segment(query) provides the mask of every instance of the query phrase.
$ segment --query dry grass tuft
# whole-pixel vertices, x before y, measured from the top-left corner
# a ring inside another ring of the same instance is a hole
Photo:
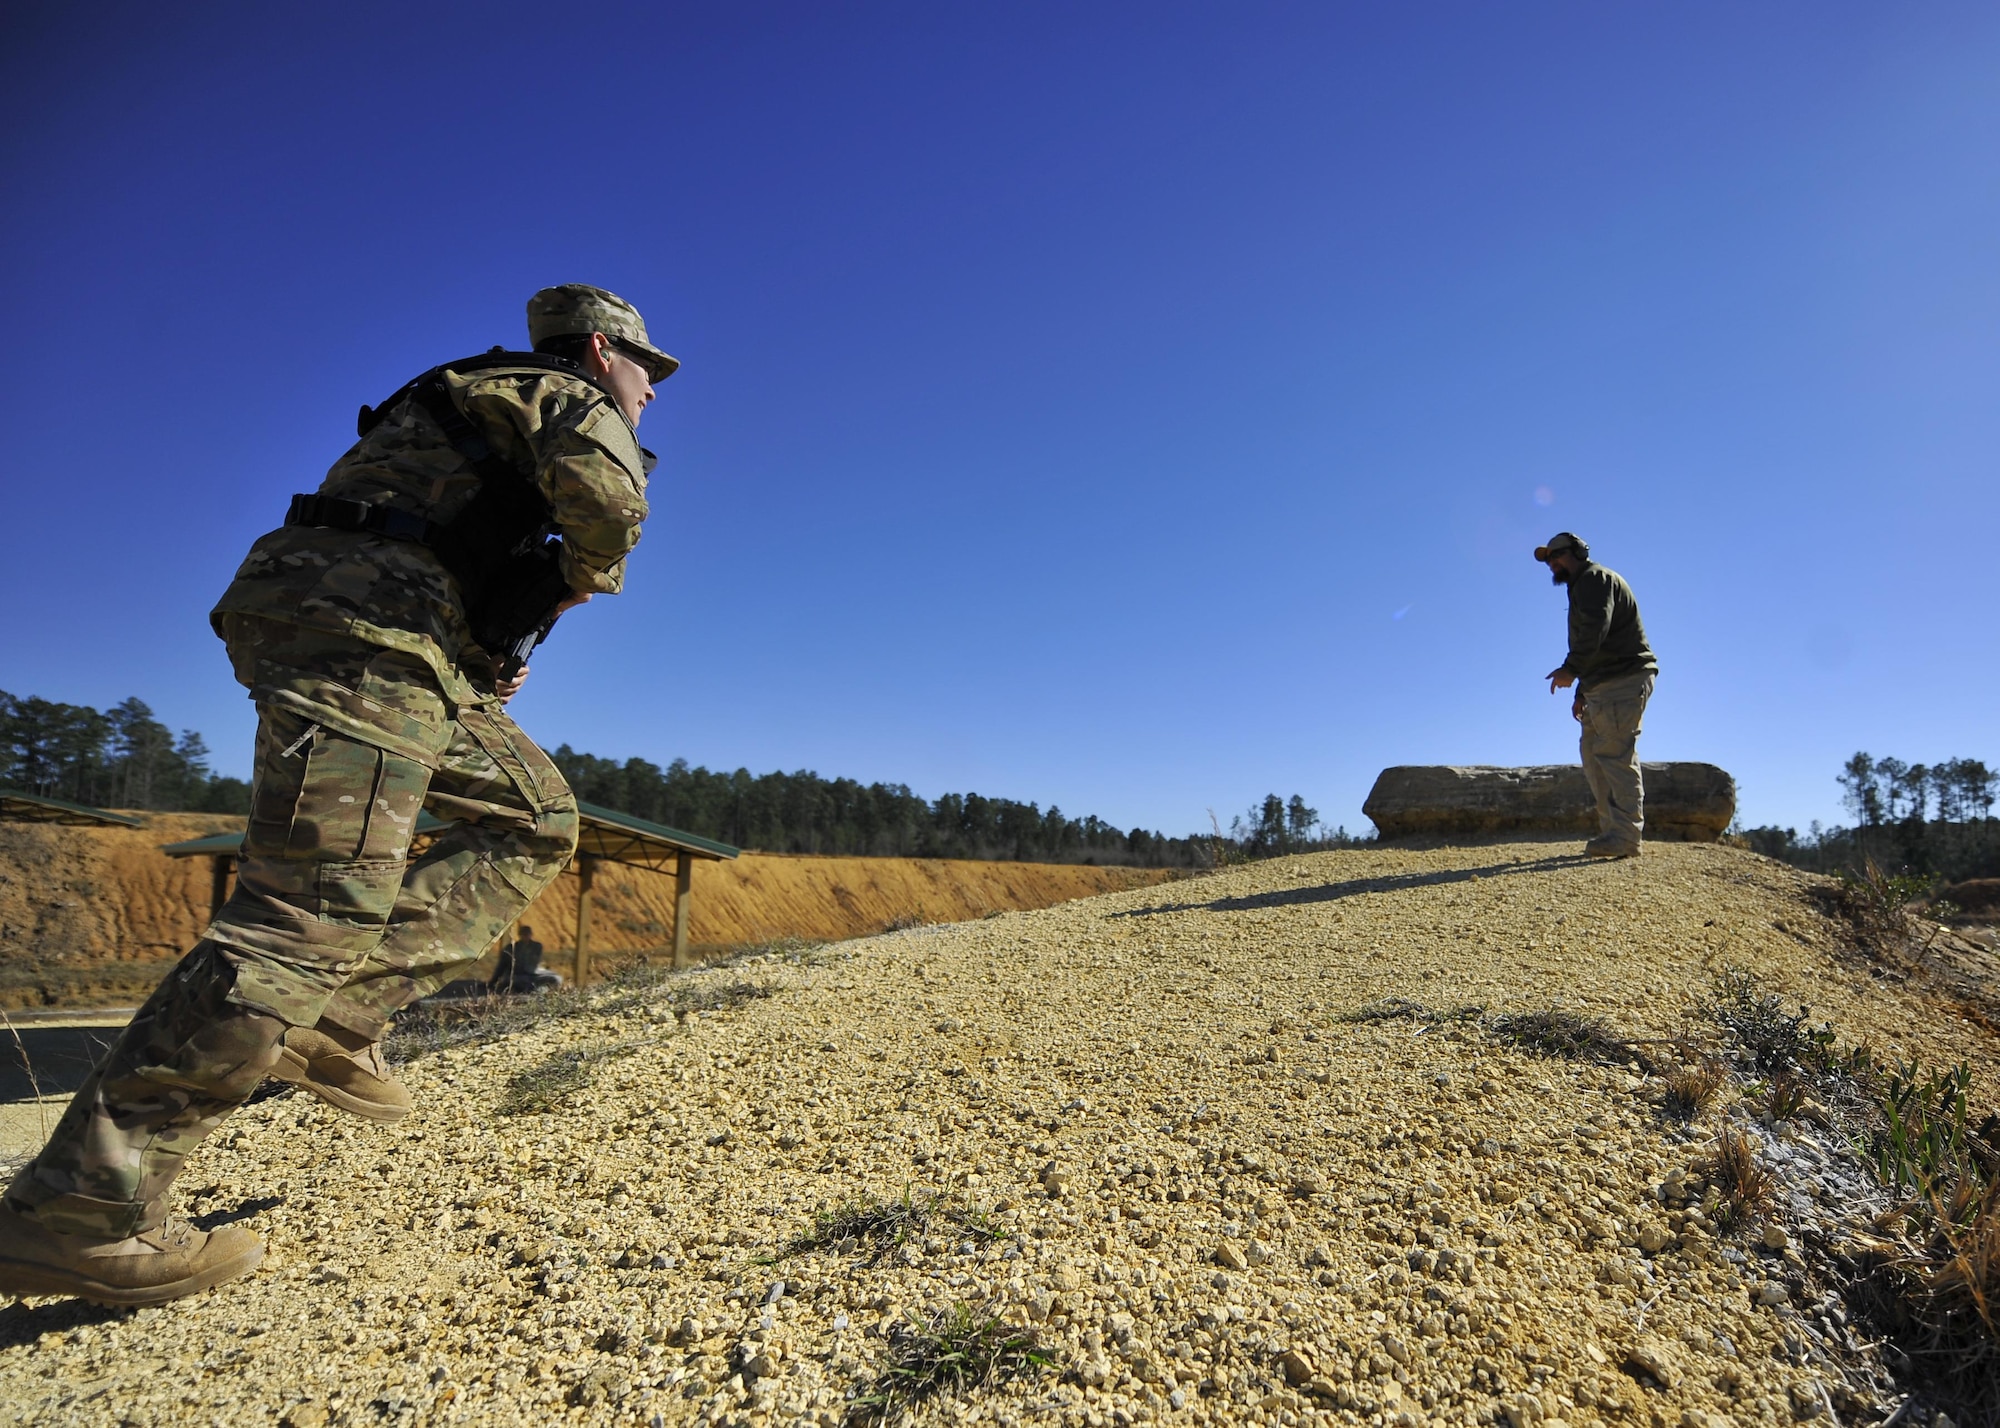
[[[1727,1080],[1727,1068],[1713,1057],[1692,1048],[1681,1049],[1677,1063],[1663,1073],[1665,1092],[1661,1104],[1662,1110],[1675,1120],[1689,1123],[1711,1107]]]
[[[1340,1021],[1351,1024],[1362,1024],[1404,1019],[1433,1023],[1474,1020],[1484,1012],[1484,1006],[1469,1004],[1444,1010],[1434,1009],[1423,1003],[1399,996],[1388,996],[1371,1001],[1339,1016]]]
[[[1782,1070],[1773,1075],[1765,1090],[1764,1099],[1765,1109],[1773,1123],[1796,1119],[1804,1109],[1808,1099],[1808,1083],[1790,1070]]]
[[[1974,1129],[1969,1118],[1970,1070],[1962,1065],[1946,1073],[1925,1074],[1912,1064],[1889,1074],[1879,1089],[1880,1120],[1874,1147],[1875,1170],[1885,1184],[1908,1192],[1907,1198],[1878,1222],[1895,1247],[1876,1262],[1877,1309],[1919,1372],[1941,1387],[1962,1421],[2000,1421],[2000,1118],[1989,1116]]]
[[[567,986],[539,993],[522,995],[500,994],[419,1002],[398,1015],[385,1042],[385,1053],[392,1063],[409,1062],[451,1047],[480,1044],[505,1038],[535,1026],[590,1013],[589,1001]]]
[[[1742,1229],[1771,1210],[1777,1188],[1776,1178],[1757,1158],[1754,1144],[1749,1136],[1727,1127],[1718,1136],[1715,1149],[1705,1160],[1703,1170],[1719,1197],[1715,1215],[1718,1226],[1727,1231]]]
[[[920,1238],[933,1228],[946,1228],[980,1239],[999,1240],[1007,1238],[1007,1231],[994,1225],[985,1213],[948,1205],[942,1196],[914,1196],[907,1186],[900,1200],[878,1200],[870,1197],[818,1211],[813,1226],[788,1242],[774,1260],[817,1251],[861,1252],[865,1264],[877,1263],[895,1249]]]
[[[923,1318],[912,1312],[890,1334],[887,1363],[874,1380],[852,1400],[845,1421],[852,1428],[908,1419],[916,1405],[941,1394],[960,1395],[1045,1371],[1054,1365],[1054,1355],[1040,1344],[1033,1328],[1011,1326],[987,1310],[962,1302]]]
[[[1933,1200],[1921,1206],[1905,1205],[1888,1217],[1897,1247],[1878,1264],[1878,1286],[1898,1343],[1922,1376],[1949,1387],[1960,1421],[2000,1421],[2000,1185],[1988,1184],[1982,1192],[1961,1182],[1949,1200]]]
[[[1879,959],[1903,964],[1915,951],[1919,927],[1911,910],[1933,893],[1937,880],[1917,875],[1888,873],[1870,857],[1860,869],[1841,869],[1838,884],[1824,895],[1832,910],[1851,925],[1863,950]]]
[[[727,960],[680,971],[639,961],[620,966],[606,981],[580,991],[568,985],[533,994],[496,994],[423,1000],[398,1015],[384,1047],[390,1062],[408,1062],[451,1047],[489,1043],[541,1025],[583,1017],[601,1018],[640,1012],[682,1021],[693,1014],[722,1012],[770,995],[769,989],[741,978],[728,982],[696,978],[693,973],[710,972],[742,959],[777,952],[795,960],[812,961],[816,944],[792,940],[744,949]]]
[[[570,1049],[555,1053],[510,1077],[498,1109],[501,1115],[522,1115],[556,1110],[590,1085],[603,1062],[630,1054],[637,1049],[637,1043],[620,1043],[591,1049]]]
[[[1534,1012],[1506,1015],[1487,1019],[1486,1028],[1495,1036],[1540,1055],[1612,1065],[1637,1064],[1650,1070],[1651,1061],[1637,1046],[1619,1035],[1603,1020],[1558,1008]]]

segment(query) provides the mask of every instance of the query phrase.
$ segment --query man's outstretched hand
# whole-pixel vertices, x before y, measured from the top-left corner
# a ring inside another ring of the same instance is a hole
[[[1565,666],[1560,666],[1546,676],[1550,682],[1550,690],[1551,694],[1560,689],[1568,688],[1574,683],[1575,675]]]

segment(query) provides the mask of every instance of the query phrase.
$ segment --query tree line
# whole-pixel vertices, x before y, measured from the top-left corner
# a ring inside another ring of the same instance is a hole
[[[2000,876],[2000,822],[1992,814],[2000,795],[2000,775],[1979,760],[1955,757],[1924,765],[1857,751],[1836,774],[1843,804],[1855,821],[1850,825],[1823,827],[1815,820],[1803,836],[1795,829],[1770,826],[1745,830],[1743,835],[1755,850],[1814,871],[1858,870],[1871,862],[1891,872],[1912,872],[1954,882],[1970,878]]]
[[[1349,835],[1343,825],[1328,830],[1321,822],[1318,810],[1309,807],[1298,793],[1285,800],[1271,793],[1245,815],[1232,819],[1230,834],[1222,841],[1246,859],[1266,858],[1294,853],[1355,846],[1367,840]]]
[[[612,760],[564,746],[551,755],[582,800],[744,848],[791,853],[955,858],[1191,868],[1354,844],[1344,828],[1328,830],[1299,794],[1284,800],[1274,794],[1210,833],[1176,837],[1139,827],[1123,829],[1093,814],[1074,819],[1058,808],[966,792],[925,799],[903,784],[823,777],[815,772],[716,772],[678,758],[663,768],[645,759]],[[98,807],[247,814],[250,790],[244,780],[212,774],[206,742],[192,729],[176,736],[136,697],[105,710],[0,692],[0,785]]]
[[[1261,857],[1353,842],[1343,829],[1324,831],[1317,814],[1296,794],[1287,802],[1274,795],[1233,821],[1230,832],[1174,837],[1142,828],[1122,829],[1093,814],[1073,819],[1057,808],[968,793],[948,793],[928,801],[903,784],[825,778],[813,771],[752,773],[746,768],[724,773],[676,759],[664,768],[638,757],[616,762],[564,746],[551,755],[580,799],[739,847],[787,853],[948,858],[1202,868],[1235,856]]]
[[[250,789],[244,780],[213,774],[208,767],[209,752],[199,732],[184,730],[177,738],[140,699],[130,697],[107,711],[0,691],[0,783],[26,792],[99,807],[248,814]]]

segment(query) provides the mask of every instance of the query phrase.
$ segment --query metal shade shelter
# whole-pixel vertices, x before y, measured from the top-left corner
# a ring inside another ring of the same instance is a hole
[[[570,865],[580,879],[575,932],[575,984],[582,985],[589,969],[589,941],[593,887],[598,863],[611,862],[659,873],[672,872],[675,880],[673,966],[686,966],[692,866],[695,860],[733,860],[740,854],[738,848],[596,805],[579,802],[579,845]],[[211,916],[217,914],[228,897],[230,874],[241,853],[242,833],[228,833],[163,846],[170,857],[206,856],[212,859]],[[412,854],[419,853],[450,824],[420,812],[412,843]]]
[[[0,820],[76,826],[115,826],[137,828],[144,826],[143,820],[87,806],[0,787]]]

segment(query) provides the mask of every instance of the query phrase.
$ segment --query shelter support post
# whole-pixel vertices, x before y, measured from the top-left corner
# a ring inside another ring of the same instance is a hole
[[[693,859],[689,853],[682,851],[677,853],[675,871],[673,954],[672,965],[678,969],[688,964],[688,931],[691,897],[691,878]]]
[[[229,896],[231,871],[234,859],[226,855],[212,857],[211,907],[211,920],[219,915]]]
[[[577,859],[579,885],[574,944],[575,948],[574,985],[579,988],[585,985],[589,964],[589,940],[592,894],[597,858],[588,854],[580,854]]]

